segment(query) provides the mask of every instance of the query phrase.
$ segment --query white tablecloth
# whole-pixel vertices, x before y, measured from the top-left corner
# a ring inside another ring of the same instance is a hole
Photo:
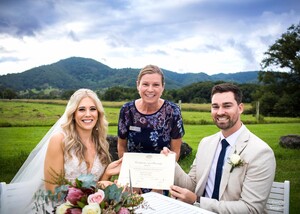
[[[136,210],[135,213],[150,214],[158,213],[169,214],[169,213],[176,214],[176,213],[181,214],[185,213],[192,214],[212,214],[214,213],[203,209],[183,202],[163,195],[155,192],[150,192],[142,195],[144,198],[146,207],[142,208],[142,207]]]

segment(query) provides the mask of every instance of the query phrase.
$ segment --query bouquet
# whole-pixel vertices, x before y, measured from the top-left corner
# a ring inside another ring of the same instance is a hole
[[[55,190],[55,194],[50,191],[46,192],[39,190],[35,195],[34,209],[38,213],[49,213],[45,208],[50,205],[53,207],[53,213],[58,214],[108,214],[127,214],[134,213],[134,210],[144,205],[144,200],[142,196],[136,193],[128,192],[125,187],[120,187],[114,184],[104,187],[98,184],[94,180],[94,175],[90,174],[82,175],[77,178],[73,184],[62,176],[58,175],[55,183],[60,184]]]

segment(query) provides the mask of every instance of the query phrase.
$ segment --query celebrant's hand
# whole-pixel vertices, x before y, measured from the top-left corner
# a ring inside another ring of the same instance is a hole
[[[170,154],[176,153],[172,151],[166,147],[163,147],[163,148],[160,153],[166,155],[167,157],[169,153]]]
[[[196,201],[197,197],[197,195],[191,191],[185,188],[182,188],[178,186],[174,185],[173,184],[170,188],[170,193],[172,197],[187,203],[192,204]]]

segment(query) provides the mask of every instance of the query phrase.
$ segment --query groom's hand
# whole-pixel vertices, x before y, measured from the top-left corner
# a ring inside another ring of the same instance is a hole
[[[182,188],[178,186],[174,185],[173,184],[170,188],[170,193],[172,197],[187,203],[192,204],[196,201],[197,197],[196,194],[189,190],[185,188]]]

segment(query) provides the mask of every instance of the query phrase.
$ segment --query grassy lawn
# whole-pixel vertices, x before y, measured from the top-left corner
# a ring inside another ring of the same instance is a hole
[[[27,157],[30,152],[41,139],[64,111],[66,102],[59,103],[47,102],[42,103],[22,102],[4,102],[0,101],[0,169],[0,181],[10,182],[13,177]],[[290,180],[291,184],[290,201],[290,213],[297,213],[300,208],[299,200],[300,202],[300,150],[293,150],[280,147],[278,143],[281,136],[289,134],[296,134],[300,135],[300,118],[271,118],[265,117],[266,124],[247,123],[248,120],[254,120],[253,115],[243,115],[243,120],[251,131],[268,143],[275,153],[277,167],[276,172],[275,181],[279,181]],[[192,155],[179,162],[183,169],[187,172],[195,156],[197,147],[199,142],[203,137],[214,133],[218,131],[215,125],[210,125],[210,114],[207,112],[199,112],[192,110],[191,111],[183,110],[182,114],[185,121],[185,135],[183,139],[186,142],[193,148]],[[107,117],[110,123],[109,130],[109,134],[116,135],[117,131],[116,125],[118,120],[119,108],[115,107],[123,104],[121,103],[114,104],[111,101],[104,104]]]

